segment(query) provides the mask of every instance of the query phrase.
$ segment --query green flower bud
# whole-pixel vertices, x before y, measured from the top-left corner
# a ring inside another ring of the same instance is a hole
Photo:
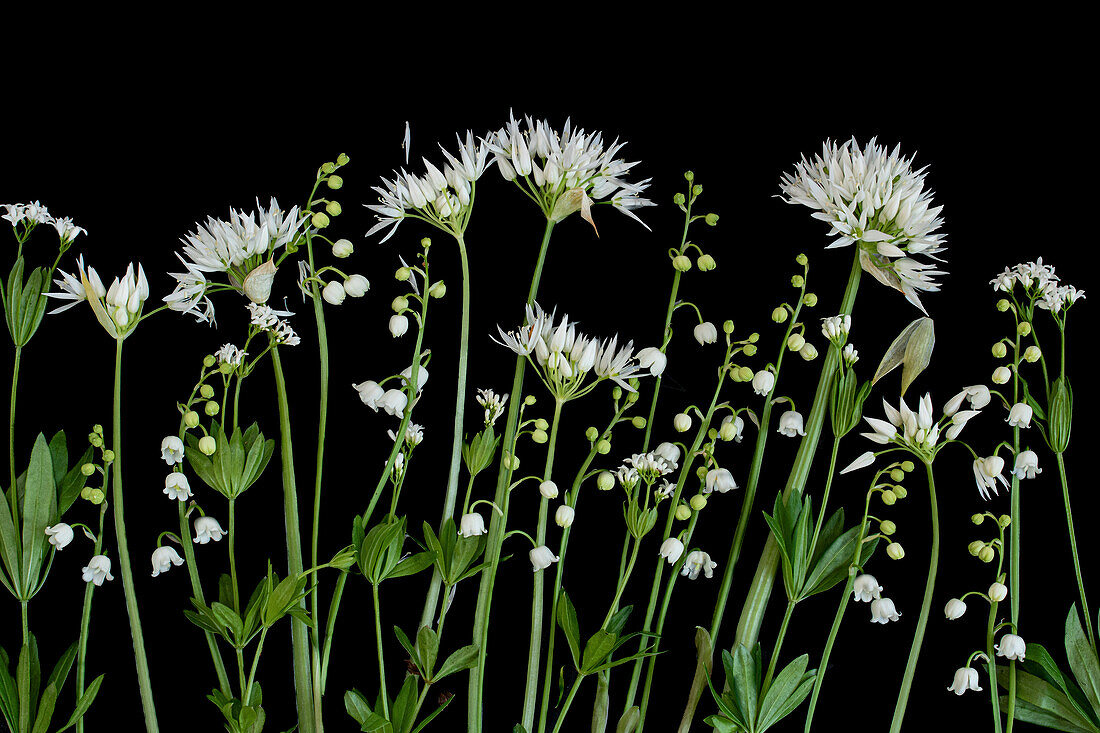
[[[818,354],[818,351],[812,343],[807,342],[799,351],[799,355],[806,361],[811,361],[817,358]]]
[[[890,471],[889,475],[891,479],[896,482],[900,482],[904,480],[905,476],[904,472],[899,468],[895,468]]]
[[[980,540],[976,540],[968,544],[968,550],[971,555],[977,557],[982,549],[985,547],[985,543]]]
[[[618,400],[622,398],[622,390],[620,386],[615,386],[612,391],[612,396],[614,400]]]
[[[805,281],[803,276],[799,275],[794,275],[791,279],[791,285],[796,288],[801,288],[805,285]]]
[[[1019,323],[1016,330],[1019,336],[1028,336],[1032,332],[1032,328],[1030,323],[1025,321]]]
[[[102,454],[102,457],[104,461],[109,463],[115,461],[115,455],[114,451],[110,449],[105,449]]]
[[[216,362],[215,356],[208,355],[203,358],[203,365],[205,368],[209,368],[213,367]]]
[[[549,422],[542,418],[537,418],[534,422],[536,429],[546,431],[549,427]]]
[[[689,505],[681,503],[677,508],[675,514],[676,518],[682,521],[685,521],[691,517],[691,509]]]
[[[1028,362],[1033,363],[1039,361],[1042,356],[1042,353],[1039,347],[1033,345],[1024,350],[1023,358]]]
[[[703,186],[697,184],[692,187],[692,195],[697,196],[701,194],[703,190]]]
[[[900,464],[901,469],[906,472],[911,472],[915,470],[915,465],[912,461],[906,460]]]
[[[588,441],[593,442],[599,437],[599,432],[596,427],[591,426],[586,429],[585,436]]]
[[[90,476],[95,472],[96,468],[95,464],[91,463],[84,463],[81,467],[81,471],[82,475],[86,477]]]
[[[750,382],[755,374],[752,369],[746,366],[740,367],[739,374],[742,382]]]
[[[800,333],[796,332],[790,335],[787,340],[786,345],[790,351],[797,352],[801,350],[806,343],[804,336]]]
[[[701,480],[705,479],[707,472],[706,466],[698,466],[695,471],[696,477]]]
[[[756,345],[752,344],[746,344],[742,349],[743,353],[747,356],[754,356],[758,350]]]
[[[97,424],[93,426],[92,431],[102,436],[105,430],[101,424]]]
[[[808,307],[814,307],[818,302],[818,298],[815,294],[811,292],[806,294],[803,298],[803,303]]]
[[[611,450],[611,443],[605,439],[601,439],[596,445],[596,449],[599,454],[603,455],[607,455]]]
[[[784,323],[788,318],[788,310],[784,307],[781,306],[776,308],[772,311],[771,318],[775,323]]]
[[[598,489],[605,491],[613,489],[615,485],[615,477],[608,471],[602,471],[597,477],[597,485]]]
[[[90,437],[89,442],[93,447],[98,448],[104,446],[104,441],[102,437],[93,433]]]
[[[314,227],[321,229],[328,227],[331,221],[328,215],[323,212],[315,212],[311,218],[311,222]]]
[[[234,369],[234,365],[228,362],[221,362],[218,367],[218,371],[224,375],[228,375],[232,373]]]
[[[690,498],[690,508],[698,512],[705,508],[707,504],[707,499],[702,494],[698,494]]]
[[[713,257],[707,253],[699,257],[696,262],[696,265],[700,271],[705,272],[710,271],[716,268],[716,263]]]
[[[684,177],[686,181],[691,182],[694,180],[694,172],[689,170],[684,172]]]
[[[520,459],[507,451],[504,451],[504,464],[506,468],[513,471],[518,470],[520,466]]]
[[[201,438],[198,443],[199,450],[204,454],[208,456],[212,455],[216,452],[217,444],[214,437],[208,435]]]
[[[184,423],[187,428],[194,428],[198,426],[200,419],[200,417],[198,413],[192,410],[189,410],[183,414],[183,419]]]
[[[542,444],[546,443],[548,440],[548,435],[545,431],[540,429],[535,429],[532,434],[532,439],[535,443]]]
[[[644,429],[647,423],[646,418],[639,416],[635,416],[631,421],[632,426],[637,429]]]
[[[760,338],[760,334],[756,332],[752,332],[749,336],[747,340],[751,343],[757,343]]]
[[[329,175],[333,173],[336,169],[335,163],[330,162],[326,162],[321,166],[321,170],[325,175]]]
[[[524,399],[525,404],[529,406],[536,404],[537,399],[535,395],[527,395]]]
[[[718,223],[719,219],[719,215],[713,213],[709,213],[705,215],[705,222],[710,226],[714,226]]]
[[[207,416],[211,416],[212,417],[218,414],[220,408],[217,402],[212,401],[208,401],[204,406],[204,410]]]
[[[446,293],[446,287],[445,282],[441,280],[432,285],[429,290],[429,295],[436,298],[442,298]]]
[[[1004,312],[1008,311],[1011,307],[1010,303],[1007,299],[1003,299],[998,300],[996,304],[996,309],[1000,312]]]
[[[431,237],[423,237],[420,242],[421,246],[425,249],[427,249],[431,246],[432,242]]]
[[[735,438],[737,432],[735,422],[731,420],[730,422],[722,424],[719,433],[719,437],[724,441],[729,441]]]
[[[401,281],[405,281],[409,279],[411,275],[411,269],[407,267],[402,266],[396,270],[394,276],[396,280]]]
[[[1005,384],[1012,379],[1012,372],[1007,366],[1000,366],[995,369],[991,377],[991,381],[999,385]]]
[[[897,497],[893,490],[886,489],[881,492],[880,497],[883,503],[890,506],[896,503]]]
[[[991,562],[995,557],[995,552],[993,548],[989,546],[985,546],[978,552],[978,557],[982,562],[987,563]]]
[[[82,499],[89,500],[93,487],[86,486],[81,489],[80,496]]]
[[[673,203],[678,206],[682,206],[686,202],[686,198],[683,193],[676,193],[673,198]]]
[[[89,491],[88,501],[95,505],[99,505],[102,504],[106,497],[105,492],[101,489],[96,488]]]
[[[326,209],[327,213],[331,216],[339,216],[342,212],[342,207],[340,203],[336,201],[331,201],[326,204]]]
[[[350,160],[349,156],[343,153],[340,153],[337,158],[337,164],[341,166],[347,165]]]
[[[203,398],[208,399],[212,398],[214,394],[214,387],[208,384],[203,384],[200,388],[200,394]]]
[[[726,319],[723,323],[722,328],[724,333],[728,335],[733,333],[735,326],[734,321]]]
[[[1003,514],[998,517],[998,524],[1002,529],[1008,527],[1011,523],[1011,518],[1008,514]]]
[[[404,296],[397,296],[391,303],[391,307],[394,312],[399,313],[407,308],[408,308],[409,302]]]
[[[805,267],[808,263],[808,258],[806,254],[802,253],[796,256],[796,262],[800,265]]]
[[[886,549],[887,555],[892,559],[897,560],[904,559],[905,553],[904,549],[900,543],[894,542],[888,545]]]
[[[895,495],[898,499],[902,499],[906,498],[907,494],[907,490],[902,486],[896,486],[892,489]]]
[[[327,185],[330,189],[337,190],[341,188],[343,184],[343,179],[339,176],[335,175],[331,175],[326,181]]]
[[[992,347],[991,351],[992,355],[996,358],[1004,358],[1007,354],[1007,349],[1006,345],[1002,342],[996,342]]]
[[[684,272],[690,270],[692,266],[691,261],[686,255],[678,255],[673,258],[673,266],[677,271]]]
[[[974,513],[971,518],[972,523],[976,525],[980,525],[984,522],[985,516],[980,513]]]
[[[879,525],[879,529],[881,533],[888,536],[893,535],[896,531],[896,525],[893,521],[889,520],[882,520]]]

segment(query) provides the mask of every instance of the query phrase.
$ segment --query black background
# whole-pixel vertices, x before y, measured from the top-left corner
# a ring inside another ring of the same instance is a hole
[[[962,386],[987,382],[995,364],[988,347],[1010,328],[986,282],[1005,266],[1042,256],[1070,282],[1089,291],[1093,262],[1093,124],[1083,113],[1081,62],[1069,41],[1056,56],[1043,49],[991,49],[971,64],[928,67],[920,58],[891,73],[881,50],[802,50],[775,69],[768,54],[695,57],[689,43],[665,57],[538,60],[523,68],[494,57],[460,63],[442,50],[312,59],[305,74],[270,67],[271,38],[249,36],[254,57],[238,68],[216,50],[196,66],[192,57],[215,42],[213,33],[151,61],[157,38],[67,56],[57,79],[46,80],[31,54],[10,68],[29,83],[14,84],[4,116],[0,201],[39,200],[88,229],[61,266],[69,271],[78,252],[107,279],[135,260],[145,265],[156,299],[170,291],[179,237],[208,215],[222,217],[275,195],[284,208],[304,200],[318,165],[344,151],[351,156],[332,234],[353,240],[357,253],[338,264],[371,279],[369,296],[327,310],[332,356],[332,398],[321,544],[324,558],[347,543],[351,516],[363,508],[387,452],[393,419],[364,408],[349,385],[405,367],[412,334],[394,343],[386,329],[398,255],[413,256],[420,236],[433,235],[432,265],[450,284],[448,296],[434,303],[425,344],[433,350],[432,377],[414,420],[427,426],[401,501],[413,527],[437,520],[445,479],[460,301],[457,253],[444,237],[408,221],[385,246],[368,240],[370,186],[400,163],[404,121],[411,121],[413,163],[469,127],[478,135],[503,125],[509,109],[626,138],[635,178],[652,176],[655,208],[640,212],[652,233],[607,207],[596,208],[599,238],[576,216],[556,228],[542,282],[541,304],[567,312],[589,333],[656,343],[672,278],[664,251],[677,243],[682,219],[670,200],[690,168],[705,189],[698,209],[722,215],[718,228],[698,227],[691,237],[718,260],[716,272],[688,272],[682,290],[715,324],[732,317],[740,334],[762,333],[756,367],[774,359],[781,331],[767,316],[786,298],[797,252],[811,257],[810,287],[821,299],[806,321],[819,347],[816,322],[837,308],[851,251],[824,251],[825,226],[776,198],[778,177],[827,138],[879,141],[917,155],[944,211],[950,248],[943,292],[924,298],[939,335],[933,363],[912,392],[931,391],[937,408]],[[203,697],[215,681],[200,633],[181,616],[191,591],[182,568],[152,580],[147,560],[159,531],[177,528],[175,506],[163,496],[159,439],[176,428],[175,403],[189,392],[203,355],[242,337],[246,315],[232,297],[220,297],[216,331],[169,312],[148,321],[126,342],[124,417],[128,530],[162,729],[219,730],[220,714]],[[849,723],[886,729],[920,603],[928,549],[927,506],[921,480],[912,480],[908,499],[879,514],[895,520],[908,555],[898,563],[877,555],[870,567],[903,613],[901,623],[871,627],[866,605],[850,606],[818,713],[822,728]],[[980,501],[965,454],[956,450],[937,462],[944,529],[939,584],[907,720],[988,728],[988,693],[953,696],[944,690],[971,650],[984,645],[985,611],[976,600],[965,618],[948,624],[940,611],[947,598],[989,585],[990,569],[967,554],[974,510],[1008,511],[1008,497]],[[492,169],[482,181],[468,236],[474,290],[469,385],[507,391],[514,359],[487,336],[518,322],[542,228],[538,210]],[[110,424],[112,345],[85,306],[47,319],[23,359],[16,454],[25,462],[36,432],[66,429],[74,443],[96,422]],[[1022,635],[1059,653],[1062,622],[1076,596],[1056,473],[1049,455],[1040,449],[1044,475],[1024,485],[1023,589]],[[530,572],[521,542],[500,572],[490,648],[485,730],[510,730],[520,711]],[[573,535],[565,581],[586,627],[599,623],[615,581],[622,530],[619,496],[585,490]],[[90,730],[135,730],[141,723],[120,581],[96,592],[88,674],[109,673],[89,720]],[[693,626],[708,624],[718,581],[679,582],[662,645],[649,730],[674,729],[694,667]],[[353,730],[340,696],[353,685],[372,695],[377,685],[368,585],[353,577],[344,600],[325,705],[330,730]],[[1088,416],[1095,401],[1088,350],[1095,307],[1087,298],[1073,313],[1070,351],[1079,418],[1068,458],[1087,581],[1094,576]],[[277,280],[276,293],[288,296],[303,345],[285,351],[296,434],[303,517],[311,497],[317,382],[311,311],[296,294],[291,266]],[[31,624],[49,660],[77,637],[87,542],[80,538],[56,559],[50,583],[31,603]],[[261,576],[267,558],[285,564],[279,465],[275,463],[240,503],[238,549],[245,587]],[[672,413],[708,395],[720,347],[699,348],[680,310],[654,439],[670,438]],[[863,278],[852,331],[866,376],[897,331],[919,314],[898,294]],[[288,728],[294,719],[287,625],[270,638],[260,670],[271,731]],[[610,401],[602,390],[565,410],[556,479],[565,485],[587,447],[582,431],[606,420]],[[836,590],[798,607],[783,658],[805,651],[816,661],[835,610]],[[732,493],[710,501],[694,541],[723,564],[741,498]],[[415,625],[427,575],[384,586],[384,627]],[[766,527],[753,518],[718,644],[728,646]],[[796,441],[772,436],[754,513],[758,518],[785,480]],[[241,411],[273,437],[278,431],[269,368],[248,383]],[[1009,434],[994,405],[962,435],[983,453]],[[808,408],[820,365],[793,360],[784,372],[784,389]],[[455,600],[445,647],[467,642],[476,584],[469,583]],[[651,538],[624,601],[644,608],[656,545]],[[837,481],[834,503],[857,513],[868,476],[857,473]],[[745,482],[755,430],[742,445],[723,445],[719,458]],[[224,544],[196,547],[209,594],[215,574],[227,567]],[[538,501],[531,488],[516,493],[511,525],[531,529]],[[10,651],[19,642],[16,603],[0,606],[2,641]],[[461,730],[465,678],[454,677],[458,698],[434,728]],[[24,252],[37,265],[52,259],[52,231],[39,231]],[[568,730],[587,730],[593,685],[587,684],[572,711]],[[637,448],[641,438],[626,429],[602,464],[611,468]],[[783,604],[778,587],[761,637],[773,639]],[[880,396],[896,397],[896,375],[878,387],[867,412],[878,417]],[[391,689],[403,670],[400,646],[388,639]],[[734,404],[760,404],[747,385],[732,385],[726,394]],[[196,486],[203,507],[225,521],[219,496]],[[618,716],[627,672],[612,678],[612,719]],[[842,446],[841,465],[868,447],[855,436]],[[526,445],[525,467],[541,466],[542,448]],[[69,518],[91,523],[94,510],[80,501]],[[819,494],[825,467],[816,465],[808,489]],[[800,730],[804,707],[777,729]]]

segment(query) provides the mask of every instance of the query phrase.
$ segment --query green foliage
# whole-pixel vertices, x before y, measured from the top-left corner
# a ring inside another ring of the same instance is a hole
[[[453,652],[440,666],[438,670],[435,669],[439,648],[439,638],[434,630],[425,626],[418,631],[416,645],[412,644],[408,637],[400,628],[395,626],[394,631],[399,641],[410,656],[410,660],[425,681],[433,684],[454,673],[476,667],[478,662],[478,649],[476,645],[468,645]]]
[[[468,443],[464,443],[462,449],[462,456],[467,469],[471,477],[475,476],[492,464],[496,450],[500,443],[500,438],[496,436],[493,429],[490,425],[480,432]]]
[[[0,711],[10,730],[22,733],[46,733],[53,719],[58,699],[67,679],[77,655],[77,647],[75,643],[68,648],[57,663],[43,688],[37,642],[32,633],[27,642],[22,646],[13,676],[11,672],[9,657],[4,649],[0,646]],[[70,717],[58,731],[63,731],[73,726],[87,712],[95,698],[103,681],[103,675],[99,675],[87,688],[81,696]]]
[[[268,575],[257,585],[241,614],[236,611],[229,576],[223,575],[219,584],[219,600],[207,605],[194,598],[190,599],[195,610],[184,610],[184,614],[190,621],[204,630],[220,636],[235,648],[243,649],[262,631],[275,625],[282,618],[289,615],[311,626],[312,620],[299,603],[306,595],[306,577],[290,577],[280,580],[269,564]]]
[[[0,287],[7,326],[15,346],[22,347],[27,345],[36,332],[44,315],[47,299],[44,293],[49,290],[49,269],[42,267],[31,270],[24,284],[24,261],[21,256],[16,259],[7,281]]]
[[[932,318],[924,317],[915,320],[904,328],[885,353],[872,380],[872,385],[899,366],[903,366],[901,386],[901,396],[929,364],[935,343],[934,324]]]
[[[406,519],[403,517],[394,521],[383,521],[364,534],[360,518],[356,517],[353,539],[363,536],[358,542],[358,553],[357,562],[362,573],[372,584],[377,585],[385,580],[414,574],[423,570],[435,562],[436,552],[429,550],[403,558],[403,547],[405,536]]]
[[[1057,378],[1051,387],[1049,403],[1048,443],[1052,451],[1056,453],[1061,453],[1065,451],[1069,443],[1072,425],[1073,393],[1068,378]]]
[[[580,629],[576,609],[563,589],[560,594],[556,620],[566,637],[575,669],[582,676],[593,674],[657,654],[644,647],[636,654],[620,659],[614,659],[614,653],[632,639],[642,636],[657,636],[646,632],[637,632],[623,635],[622,631],[632,610],[632,606],[624,607],[614,614],[604,628],[597,630],[585,643],[582,650],[580,642]]]
[[[834,436],[838,438],[847,434],[858,425],[862,416],[862,407],[871,390],[871,384],[865,381],[861,386],[853,369],[848,369],[843,372],[843,377],[839,373],[833,379],[829,396],[829,402],[831,423]]]
[[[721,656],[730,690],[719,695],[708,675],[708,684],[722,714],[709,716],[705,722],[720,731],[732,733],[763,733],[794,711],[811,692],[817,670],[807,670],[808,656],[802,655],[791,662],[777,674],[771,684],[762,689],[762,675],[763,669],[761,649],[759,643],[751,650],[740,644],[733,654],[724,650]]]
[[[426,521],[423,525],[423,531],[426,548],[434,554],[434,563],[445,585],[449,587],[475,575],[488,565],[488,563],[473,565],[474,561],[483,554],[487,541],[485,535],[465,537],[458,534],[454,520],[448,517],[441,527],[438,537]]]
[[[219,423],[215,420],[209,434],[215,438],[217,447],[214,455],[208,456],[198,449],[199,436],[187,434],[186,458],[188,463],[202,481],[229,499],[235,499],[257,481],[271,459],[275,444],[275,440],[266,440],[255,422],[242,434],[239,428],[235,428],[229,437],[225,434]]]
[[[226,730],[230,733],[261,733],[266,717],[261,705],[262,701],[262,691],[258,682],[254,682],[251,688],[249,696],[249,704],[245,705],[241,700],[227,696],[219,690],[215,689],[206,697],[219,708],[226,720]]]

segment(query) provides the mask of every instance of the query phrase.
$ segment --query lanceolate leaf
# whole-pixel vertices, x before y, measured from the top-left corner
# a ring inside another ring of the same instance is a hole
[[[53,475],[53,466],[49,448],[43,435],[39,434],[33,447],[27,475],[23,509],[23,549],[22,566],[25,590],[37,585],[38,576],[50,546],[45,531],[46,526],[52,524],[57,512],[57,495]]]

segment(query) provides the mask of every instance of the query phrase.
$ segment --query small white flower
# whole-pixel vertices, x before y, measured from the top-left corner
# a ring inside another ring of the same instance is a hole
[[[972,409],[979,410],[990,404],[991,398],[990,391],[986,385],[974,385],[965,388],[951,399],[944,408],[944,414],[950,416],[959,410],[964,399],[968,401]]]
[[[400,337],[407,332],[409,325],[408,318],[405,316],[400,314],[396,314],[390,317],[388,325],[388,329],[393,337],[396,338]]]
[[[673,425],[675,430],[682,433],[690,430],[692,422],[690,416],[684,413],[675,414]]]
[[[963,600],[956,598],[952,598],[946,604],[944,613],[947,620],[955,620],[963,616],[967,609],[967,605]]]
[[[344,281],[343,286],[344,291],[348,296],[357,298],[362,297],[369,291],[370,285],[368,279],[359,274],[353,274]]]
[[[1026,645],[1024,641],[1020,636],[1013,634],[1005,634],[1001,637],[1000,644],[995,646],[996,655],[1011,660],[1025,661]]]
[[[843,315],[843,314],[822,319],[822,333],[825,338],[833,342],[843,343],[850,332],[852,320],[850,315]]]
[[[858,353],[853,344],[849,343],[843,348],[842,357],[845,364],[850,367],[857,363],[859,359]]]
[[[1029,450],[1025,450],[1016,455],[1014,467],[1010,473],[1022,479],[1026,478],[1029,479],[1033,478],[1043,470],[1038,467],[1038,458],[1036,452]]]
[[[503,414],[505,405],[509,395],[498,396],[492,389],[478,389],[478,394],[475,399],[485,410],[484,418],[485,426],[489,427],[495,424],[500,415]]]
[[[636,358],[641,368],[648,369],[653,376],[661,376],[667,365],[667,356],[659,349],[655,347],[647,347],[642,349],[636,354]]]
[[[719,468],[708,471],[705,477],[705,484],[704,493],[710,493],[716,491],[720,493],[725,493],[738,487],[730,471],[724,468]]]
[[[429,377],[428,369],[422,364],[418,367],[417,374],[417,393],[423,390]],[[407,384],[411,381],[412,371],[412,365],[404,369],[399,373],[404,379],[404,383]]]
[[[979,410],[963,410],[954,413],[951,417],[951,424],[945,432],[945,437],[949,440],[954,440],[963,429],[970,419],[980,414]]]
[[[880,597],[883,587],[879,585],[875,577],[869,574],[861,574],[854,579],[853,586],[853,600],[857,602],[869,602]]]
[[[545,545],[542,545],[533,549],[529,553],[529,558],[535,572],[548,568],[551,564],[559,561],[559,557],[553,554],[551,550]]]
[[[45,528],[45,534],[49,537],[48,541],[52,545],[59,551],[71,543],[74,537],[74,532],[71,526],[65,523],[59,523]]]
[[[165,479],[165,485],[163,492],[170,499],[184,502],[191,498],[192,494],[187,477],[181,472],[172,472],[167,475]]]
[[[727,415],[721,423],[719,431],[720,435],[723,440],[733,440],[740,443],[743,438],[744,420],[738,415]]]
[[[767,396],[771,391],[775,382],[775,376],[769,371],[765,369],[757,372],[752,379],[752,386],[755,393],[761,396]]]
[[[322,291],[322,296],[329,304],[337,306],[343,303],[347,294],[343,285],[339,282],[334,280],[325,285]]]
[[[953,683],[947,690],[960,696],[969,690],[981,693],[982,689],[979,685],[979,676],[977,670],[970,667],[964,667],[958,669],[955,673]]]
[[[469,513],[462,515],[458,532],[462,537],[468,537],[486,534],[488,530],[485,525],[484,519],[479,513]]]
[[[659,556],[667,560],[669,565],[673,565],[679,560],[685,549],[682,541],[675,537],[670,537],[663,542],[659,551]]]
[[[353,384],[353,388],[356,389],[362,402],[376,412],[378,408],[378,401],[384,396],[385,390],[374,381],[368,380],[357,385]]]
[[[402,390],[394,389],[388,389],[378,401],[378,405],[387,413],[394,416],[401,416],[408,402],[407,396]]]
[[[681,452],[679,447],[672,443],[668,442],[661,442],[653,452],[657,455],[663,458],[670,464],[677,465],[680,458]]]
[[[111,569],[111,561],[106,555],[95,555],[89,560],[88,565],[82,568],[82,577],[84,582],[91,582],[98,586],[102,586],[105,580],[113,580],[114,578],[110,571]]]
[[[684,564],[681,569],[681,575],[687,577],[691,580],[697,579],[701,571],[707,579],[713,578],[713,571],[717,567],[717,563],[712,560],[708,553],[699,550],[695,550],[688,554]]]
[[[1033,413],[1033,407],[1024,403],[1016,403],[1011,407],[1009,415],[1006,421],[1011,427],[1029,428]]]
[[[179,566],[184,563],[184,559],[179,555],[175,549],[169,546],[162,546],[155,549],[152,555],[151,559],[153,570],[152,577],[156,577],[170,570],[172,566]]]
[[[717,328],[712,322],[706,321],[695,326],[693,333],[696,340],[702,345],[716,343],[718,336]]]
[[[184,445],[181,439],[176,436],[167,436],[162,440],[161,447],[161,458],[170,466],[184,461]]]
[[[805,436],[803,416],[797,411],[790,410],[784,412],[780,418],[777,432],[788,437]]]
[[[994,383],[1000,385],[1006,384],[1012,377],[1012,372],[1007,366],[1000,366],[995,369],[990,380]]]
[[[539,491],[542,496],[547,499],[555,499],[559,494],[559,490],[555,482],[548,480],[542,482],[539,486]]]
[[[247,353],[242,351],[231,343],[225,343],[219,350],[214,353],[215,358],[219,364],[223,363],[233,366],[239,366],[242,362]]]
[[[879,598],[871,602],[872,623],[886,624],[891,621],[898,621],[901,614],[896,611],[895,606],[892,600],[888,598]]]
[[[992,601],[997,602],[1003,602],[1008,596],[1008,590],[1006,586],[999,582],[994,582],[989,588],[987,594]]]
[[[556,509],[555,516],[555,521],[557,525],[563,528],[571,527],[575,517],[575,511],[573,507],[563,504]]]
[[[200,516],[195,519],[193,524],[196,535],[192,541],[197,544],[206,544],[212,540],[216,542],[220,541],[225,534],[227,534],[220,524],[215,518],[208,516]]]
[[[981,498],[988,500],[990,489],[996,496],[998,493],[997,480],[1006,488],[1010,485],[1001,473],[1004,467],[1004,460],[998,456],[993,455],[982,459],[975,459],[972,466],[975,479]]]
[[[342,238],[338,240],[333,244],[332,251],[333,255],[338,258],[348,258],[354,251],[354,245],[350,240]]]
[[[839,473],[843,474],[866,467],[874,463],[875,455],[872,451],[867,451],[862,454]]]

